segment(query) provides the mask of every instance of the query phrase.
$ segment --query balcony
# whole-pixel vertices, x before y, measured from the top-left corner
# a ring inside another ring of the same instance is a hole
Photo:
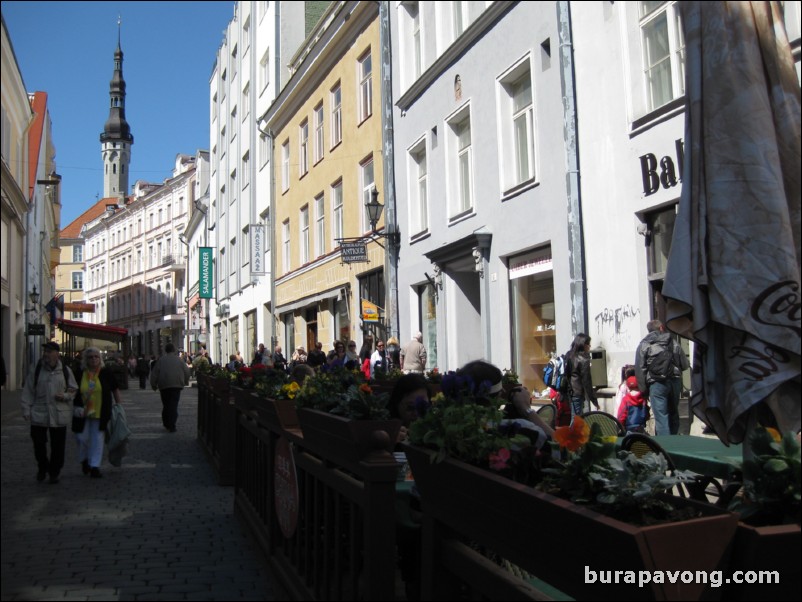
[[[177,321],[182,323],[182,324],[186,322],[186,313],[184,305],[172,305],[166,304],[162,306],[161,314],[163,322],[173,322]]]
[[[168,271],[173,272],[186,271],[186,263],[184,255],[174,254],[166,254],[162,256],[161,266],[166,267]]]

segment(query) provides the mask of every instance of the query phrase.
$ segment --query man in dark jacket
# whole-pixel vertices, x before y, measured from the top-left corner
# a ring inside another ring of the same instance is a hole
[[[150,383],[154,390],[159,389],[163,406],[162,418],[164,427],[170,432],[176,432],[176,424],[178,415],[177,408],[183,388],[189,384],[190,371],[188,366],[175,352],[175,346],[169,342],[165,347],[165,352],[154,365],[150,377]]]
[[[639,344],[636,352],[635,365],[636,374],[640,391],[648,395],[655,421],[655,435],[675,435],[679,433],[679,400],[681,392],[682,372],[689,368],[689,362],[682,349],[660,320],[651,320],[647,325],[648,334]]]

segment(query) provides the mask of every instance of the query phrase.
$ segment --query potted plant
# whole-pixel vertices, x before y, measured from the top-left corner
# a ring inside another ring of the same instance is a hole
[[[296,408],[305,443],[323,456],[340,458],[343,462],[355,462],[371,454],[384,458],[391,453],[402,423],[398,420],[391,420],[387,405],[388,395],[384,393],[375,393],[360,371],[338,367],[327,369],[308,377],[295,395]]]
[[[697,599],[706,593],[707,584],[684,583],[679,580],[651,583],[641,588],[633,587],[632,577],[642,571],[710,571],[724,566],[737,517],[714,507],[665,495],[662,491],[672,483],[657,459],[638,464],[627,454],[615,457],[615,445],[590,428],[578,417],[573,426],[558,429],[555,436],[561,447],[553,453],[561,457],[553,462],[549,453],[520,453],[521,440],[510,440],[495,453],[486,442],[504,433],[471,439],[452,431],[453,412],[437,411],[438,403],[450,408],[459,402],[448,397],[444,400],[435,399],[427,416],[412,425],[411,440],[405,451],[422,498],[424,512],[431,515],[434,524],[441,525],[465,538],[490,547],[499,555],[577,599],[597,598],[600,581],[625,568],[630,577],[620,573],[620,583],[604,583],[605,597],[625,599]],[[621,519],[647,502],[655,506],[671,505],[685,508],[681,521],[636,525]],[[505,477],[523,475],[528,479],[541,479],[537,489]],[[515,525],[515,537],[499,537],[496,532],[502,524]],[[533,543],[544,542],[548,553],[533,555]],[[533,465],[527,470],[509,466],[509,462],[528,461]],[[566,559],[570,559],[571,570],[566,570]]]
[[[731,571],[768,571],[779,579],[776,583],[732,584],[724,594],[728,599],[759,600],[799,600],[801,593],[798,572],[802,539],[800,535],[800,500],[802,496],[800,484],[800,443],[790,431],[784,435],[771,428],[756,427],[749,440],[754,456],[741,464],[744,479],[743,496],[734,500],[730,507],[741,514],[734,540]]]

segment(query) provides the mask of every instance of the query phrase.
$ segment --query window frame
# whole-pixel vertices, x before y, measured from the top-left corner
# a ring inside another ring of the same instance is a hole
[[[373,61],[370,47],[357,61],[358,99],[359,97],[358,108],[359,112],[358,116],[360,124],[372,116],[373,93],[372,78],[373,71],[372,67]]]
[[[408,151],[410,193],[409,213],[410,233],[413,238],[428,232],[428,163],[427,140],[425,136],[413,144]],[[423,163],[423,170],[420,169]]]
[[[309,169],[309,121],[307,117],[299,124],[299,178],[301,178],[308,173]]]
[[[309,264],[311,251],[309,226],[310,228],[309,215],[309,205],[308,203],[299,208],[299,265]]]
[[[473,145],[473,130],[471,121],[472,115],[470,103],[466,103],[446,119],[448,168],[447,173],[448,191],[449,189],[448,203],[449,221],[456,220],[475,211],[474,194]],[[466,123],[470,137],[470,144],[464,147],[460,146],[460,136],[463,132],[462,128]],[[467,189],[465,188],[462,170],[463,160],[467,161],[468,173]]]
[[[314,135],[313,162],[316,164],[322,160],[324,156],[324,112],[322,100],[313,110],[314,118]]]
[[[342,142],[343,129],[342,118],[342,90],[341,83],[338,81],[330,92],[331,114],[332,116],[330,130],[331,145],[330,148],[332,149]]]
[[[314,198],[315,210],[315,256],[318,257],[325,255],[326,251],[326,239],[325,216],[325,198],[322,192]]]

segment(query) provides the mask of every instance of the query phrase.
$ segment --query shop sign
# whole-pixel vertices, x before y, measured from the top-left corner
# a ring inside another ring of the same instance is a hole
[[[205,298],[209,299],[213,297],[213,247],[201,247],[199,250],[199,294],[200,298]]]
[[[369,262],[367,254],[367,246],[365,242],[353,241],[341,241],[341,259],[343,263]]]
[[[654,153],[648,153],[639,157],[643,186],[643,192],[646,197],[655,193],[661,188],[668,189],[677,185],[681,180],[684,157],[684,147],[682,139],[676,139],[675,144],[675,158],[664,156],[659,161]]]
[[[531,252],[511,258],[509,262],[509,275],[510,279],[514,279],[539,273],[547,272],[553,270],[552,256],[550,247],[536,251]]]
[[[252,275],[266,275],[264,255],[265,257],[265,226],[261,224],[250,224],[250,231],[251,235],[250,240],[250,262]]]

